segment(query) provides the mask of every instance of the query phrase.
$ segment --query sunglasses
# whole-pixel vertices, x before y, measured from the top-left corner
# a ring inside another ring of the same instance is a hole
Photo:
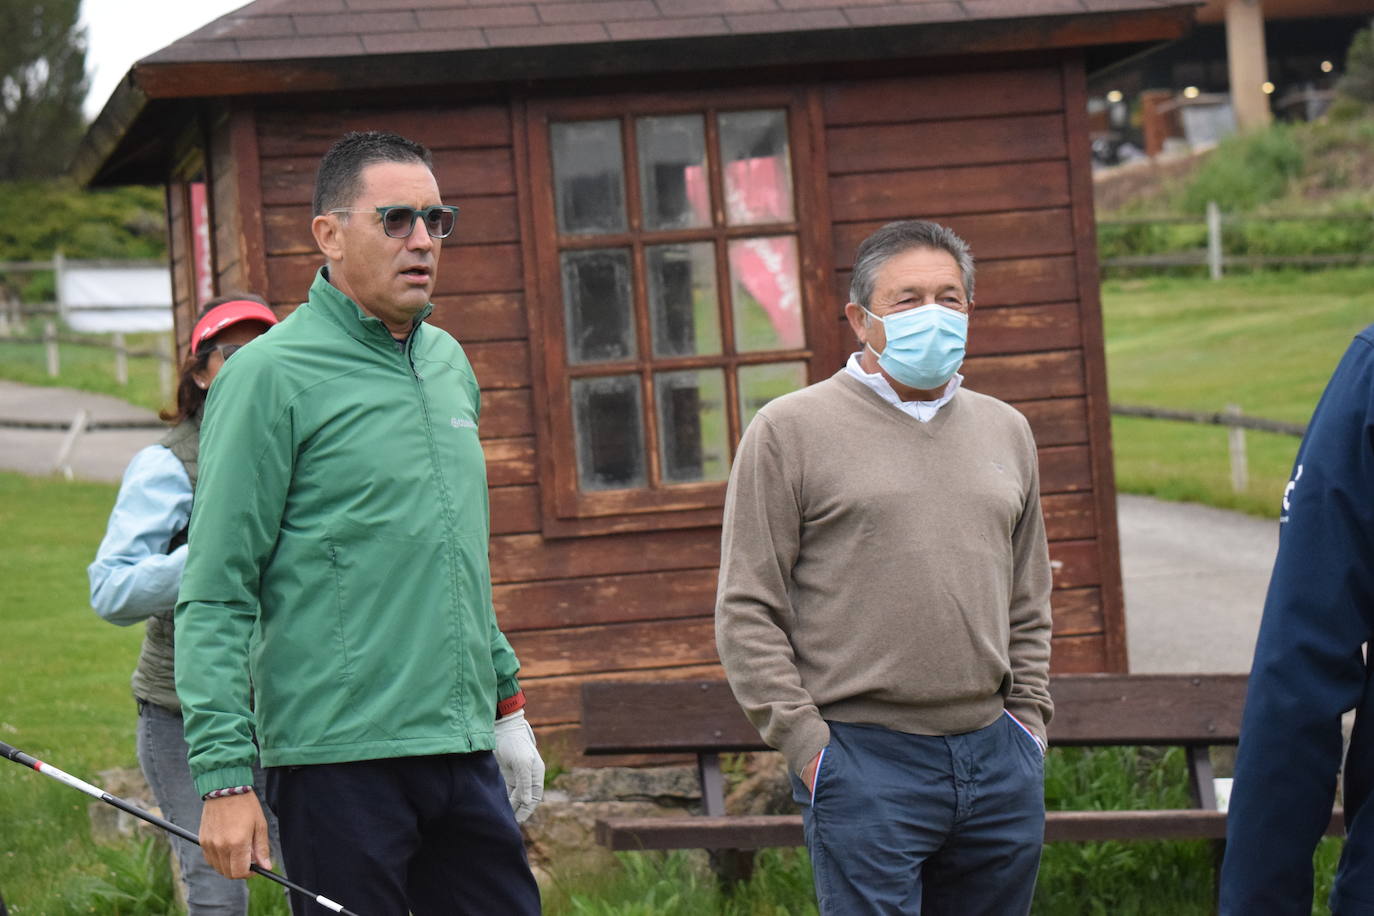
[[[243,344],[220,344],[204,348],[201,353],[208,357],[209,354],[216,351],[220,352],[223,361],[227,361],[232,355],[242,348]]]
[[[408,238],[413,231],[417,219],[423,218],[426,230],[431,237],[442,239],[448,237],[454,229],[459,208],[455,206],[437,205],[422,209],[406,206],[383,206],[374,208],[380,214],[384,232],[389,237],[399,239]],[[364,208],[333,208],[330,213],[374,212]]]

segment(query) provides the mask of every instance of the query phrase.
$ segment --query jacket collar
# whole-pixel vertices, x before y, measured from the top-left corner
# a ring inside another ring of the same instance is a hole
[[[308,305],[355,339],[372,346],[381,346],[394,351],[395,341],[386,325],[378,318],[365,312],[352,300],[329,281],[327,266],[321,266],[310,288]],[[428,303],[415,317],[412,327],[412,337],[418,330],[420,325],[433,312],[433,303]]]

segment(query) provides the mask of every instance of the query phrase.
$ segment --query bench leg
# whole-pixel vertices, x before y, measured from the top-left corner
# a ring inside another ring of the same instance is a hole
[[[1188,746],[1186,750],[1186,760],[1189,773],[1190,793],[1195,806],[1205,810],[1216,810],[1217,804],[1214,786],[1214,774],[1208,746]],[[1221,867],[1225,849],[1225,840],[1212,840],[1214,891],[1213,895],[1214,911],[1219,913]]]
[[[716,849],[708,851],[712,869],[716,874],[722,887],[728,891],[739,882],[748,880],[752,877],[755,861],[755,850]]]

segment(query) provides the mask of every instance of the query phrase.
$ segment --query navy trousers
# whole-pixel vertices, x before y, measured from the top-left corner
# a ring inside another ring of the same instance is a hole
[[[823,916],[858,914],[950,916],[1012,916],[1029,913],[1044,835],[1043,755],[1033,737],[1005,714],[991,725],[968,734],[928,736],[901,733],[877,726],[830,722],[831,738],[817,771],[814,796],[793,776],[794,797],[803,808],[806,841],[813,866],[819,908]]]
[[[278,818],[287,878],[364,916],[489,916],[496,913],[535,916],[540,912],[539,894],[496,760],[490,752],[388,759],[267,769],[267,797]],[[325,916],[329,910],[291,894],[293,916]]]

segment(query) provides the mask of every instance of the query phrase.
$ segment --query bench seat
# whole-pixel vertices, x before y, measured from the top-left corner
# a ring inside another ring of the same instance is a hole
[[[718,849],[754,849],[804,845],[801,815],[713,816],[686,816],[615,818],[598,820],[596,827],[597,843],[617,852],[687,848]],[[1227,817],[1223,812],[1193,809],[1096,811],[1052,811],[1047,813],[1046,842],[1083,842],[1142,839],[1164,840],[1225,839]],[[1343,814],[1336,810],[1327,829],[1327,835],[1339,836],[1344,834]]]
[[[1182,747],[1186,758],[1187,787],[1193,808],[1161,810],[1084,810],[1047,812],[1046,842],[1080,842],[1150,840],[1212,840],[1218,864],[1226,836],[1226,815],[1217,809],[1210,749],[1237,746],[1247,677],[1239,674],[1101,674],[1052,676],[1050,688],[1057,709],[1047,731],[1050,747]],[[722,681],[672,682],[593,683],[582,686],[582,734],[587,754],[695,755],[702,792],[702,815],[605,818],[596,824],[597,842],[615,851],[707,849],[725,880],[747,875],[755,849],[804,845],[801,815],[727,815],[720,754],[768,750]],[[1328,835],[1344,835],[1343,813],[1336,808],[1327,829]]]

